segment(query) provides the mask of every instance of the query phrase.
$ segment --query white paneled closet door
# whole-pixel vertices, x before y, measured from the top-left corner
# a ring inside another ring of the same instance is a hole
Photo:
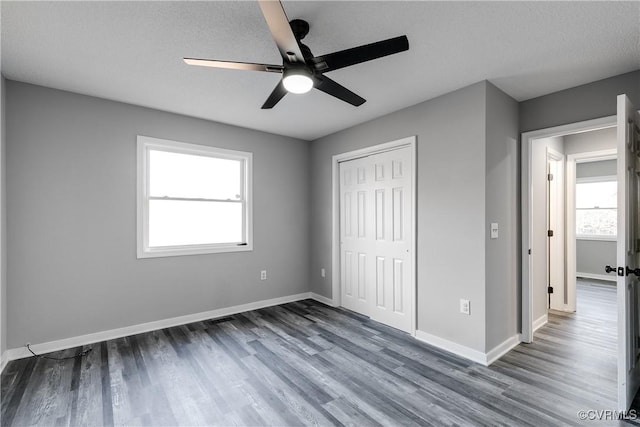
[[[341,300],[344,307],[368,316],[375,320],[408,332],[412,332],[414,311],[415,283],[412,226],[414,208],[412,194],[412,157],[410,148],[402,148],[340,163],[340,241]]]

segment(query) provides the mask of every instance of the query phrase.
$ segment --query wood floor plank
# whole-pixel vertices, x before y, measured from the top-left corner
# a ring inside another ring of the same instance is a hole
[[[348,426],[376,427],[383,426],[378,422],[357,407],[352,405],[344,399],[337,399],[329,402],[324,405],[327,411],[333,414],[343,425]]]
[[[109,426],[114,424],[113,411],[113,406],[110,368],[109,361],[109,350],[108,352],[109,342],[103,342],[99,344],[100,349],[101,359],[100,363],[101,369],[101,382],[102,388],[101,387],[102,416],[102,425]]]
[[[578,313],[549,312],[549,323],[536,332],[533,344],[521,344],[488,368],[419,341],[409,335],[349,311],[306,300],[103,342],[51,354],[56,357],[73,355],[91,347],[92,351],[81,358],[59,361],[31,358],[10,362],[2,374],[0,385],[0,425],[5,426],[45,425],[49,426],[124,425],[163,426],[189,425],[252,426],[387,426],[410,425],[433,426],[538,426],[583,425],[577,415],[579,410],[614,410],[616,406],[616,316],[615,287],[591,281],[578,282]],[[640,425],[639,421],[628,420],[604,420],[596,425]],[[633,404],[640,415],[640,397]]]

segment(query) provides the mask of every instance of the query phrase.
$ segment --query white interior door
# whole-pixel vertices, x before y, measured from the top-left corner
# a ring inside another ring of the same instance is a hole
[[[627,410],[630,406],[640,383],[640,365],[638,361],[638,333],[639,329],[638,302],[638,276],[640,272],[639,254],[638,229],[639,225],[638,201],[640,188],[638,174],[640,170],[640,116],[626,96],[621,94],[617,99],[617,138],[618,160],[617,174],[618,184],[617,263],[618,354],[618,405],[620,410]]]
[[[548,212],[547,223],[547,230],[552,232],[548,233],[547,264],[547,287],[553,291],[548,292],[548,308],[556,310],[565,310],[565,234],[564,230],[565,220],[564,209],[565,203],[564,180],[564,155],[553,150],[547,149]]]
[[[367,259],[372,232],[372,225],[371,218],[367,218],[367,213],[370,217],[372,199],[369,189],[371,176],[367,176],[367,157],[340,163],[340,246],[341,300],[342,306],[349,309],[365,315],[370,316],[370,296],[366,281],[372,277],[367,270]]]
[[[340,163],[340,260],[341,302],[344,307],[366,315],[377,321],[408,332],[412,332],[415,301],[415,284],[412,225],[413,216],[413,177],[412,152],[410,148],[401,148]]]

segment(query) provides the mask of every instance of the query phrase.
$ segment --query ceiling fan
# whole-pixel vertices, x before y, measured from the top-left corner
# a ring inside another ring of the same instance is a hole
[[[277,65],[192,58],[182,58],[186,64],[209,67],[282,73],[281,80],[262,106],[262,109],[271,109],[289,92],[298,94],[307,92],[314,88],[355,106],[361,106],[366,100],[343,86],[324,75],[324,73],[386,56],[408,50],[409,46],[407,36],[401,36],[320,56],[314,57],[309,48],[300,42],[308,33],[310,24],[298,18],[289,22],[280,0],[257,0],[283,60],[283,65]]]

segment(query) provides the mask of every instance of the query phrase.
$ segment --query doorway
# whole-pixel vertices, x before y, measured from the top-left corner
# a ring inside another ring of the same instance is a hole
[[[546,212],[547,216],[546,255],[542,258],[539,245],[535,248],[537,241],[532,242],[532,254],[534,269],[546,261],[546,282],[534,282],[535,303],[546,294],[547,300],[546,309],[567,312],[575,312],[577,308],[576,279],[589,280],[606,285],[615,286],[616,277],[605,272],[605,265],[616,265],[617,180],[616,171],[616,127],[605,127],[601,129],[568,134],[553,138],[544,138],[536,142],[545,146],[546,154]],[[534,307],[534,330],[547,322],[547,313],[541,303]],[[534,181],[532,191],[541,193],[542,185]],[[541,234],[538,223],[533,222],[534,233]],[[542,167],[536,164],[535,148],[532,167]],[[539,279],[541,274],[533,272],[534,280]],[[533,173],[534,180],[541,173]],[[560,152],[550,146],[550,142],[557,148]],[[595,148],[606,148],[587,152]]]
[[[616,249],[616,139],[616,127],[603,126],[596,129],[540,137],[532,140],[531,179],[532,200],[530,254],[532,298],[531,307],[534,331],[548,322],[548,310],[576,312],[576,281],[577,277],[614,284],[616,276],[606,276],[604,265],[615,265]]]
[[[640,383],[640,350],[638,344],[638,287],[640,283],[635,276],[640,276],[639,262],[640,246],[636,227],[640,220],[637,207],[640,194],[640,155],[640,111],[636,111],[625,94],[617,96],[617,112],[616,116],[531,132],[523,133],[523,196],[522,200],[523,218],[522,336],[521,341],[532,342],[534,327],[533,322],[534,314],[533,297],[535,293],[535,284],[532,279],[538,270],[534,261],[541,258],[539,253],[532,248],[539,235],[535,222],[536,203],[533,197],[535,185],[532,177],[536,173],[532,153],[542,140],[565,135],[578,134],[610,128],[615,132],[615,146],[617,158],[615,183],[619,190],[614,195],[616,212],[611,216],[616,218],[616,262],[613,266],[598,262],[604,272],[617,274],[615,290],[617,302],[615,306],[617,349],[617,373],[618,409],[624,412],[628,409]],[[577,215],[580,207],[576,204],[569,210]],[[571,225],[575,232],[580,229],[579,223]],[[586,209],[597,210],[598,206],[587,206]],[[575,194],[573,202],[579,202]]]
[[[564,137],[575,135],[585,135],[591,132],[616,127],[616,116],[604,118],[525,133],[522,137],[524,142],[522,169],[523,254],[522,265],[522,326],[521,341],[530,343],[533,339],[533,332],[547,322],[549,308],[569,312],[575,311],[575,226],[566,220],[575,216],[575,171],[576,152],[597,151],[593,143],[584,143],[582,148],[572,148],[568,156],[564,147]],[[558,175],[566,176],[567,186],[563,184],[557,186],[564,188],[566,196],[558,201],[558,191],[553,182],[556,177],[549,182],[550,172],[549,167],[559,168],[563,166],[565,170],[557,170]],[[549,261],[560,259],[562,267]],[[549,228],[552,221],[556,228],[560,227],[560,231]],[[550,196],[554,196],[554,203],[550,206]]]
[[[334,156],[334,235],[333,244],[334,260],[333,289],[334,303],[388,325],[414,335],[416,328],[416,264],[415,187],[416,172],[415,161],[415,136]]]
[[[577,280],[590,281],[615,287],[616,275],[605,272],[604,265],[616,265],[616,237],[617,179],[616,148],[576,153],[567,155],[567,202],[567,292],[566,299],[567,311],[573,312],[578,309],[576,288]],[[615,137],[615,127],[606,129]]]

